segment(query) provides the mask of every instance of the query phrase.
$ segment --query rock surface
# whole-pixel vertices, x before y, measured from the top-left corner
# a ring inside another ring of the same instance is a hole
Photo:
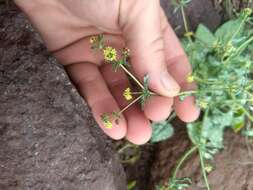
[[[199,23],[201,23],[207,26],[212,30],[216,29],[219,25],[221,21],[221,17],[218,12],[214,7],[212,1],[213,0],[192,0],[188,5],[186,9],[185,8],[186,18],[187,18],[189,27],[191,31],[195,31],[195,30]],[[175,5],[174,7],[171,0],[160,0],[161,4],[164,9],[170,23],[171,23],[172,27],[176,29],[176,33],[180,36],[184,34],[184,25],[181,12],[179,10],[175,12]]]
[[[217,154],[211,164],[215,169],[208,176],[209,182],[213,190],[253,190],[253,141],[248,141],[242,136],[227,131],[225,137],[224,150]],[[150,190],[154,190],[154,185],[160,182],[167,182],[171,175],[176,163],[182,156],[185,151],[189,149],[191,143],[188,139],[184,125],[179,125],[175,127],[177,130],[174,137],[156,146],[156,157],[152,169],[151,168]],[[206,189],[201,172],[198,154],[194,154],[190,159],[186,161],[178,174],[178,178],[188,177],[192,179],[192,186],[186,190],[202,190]]]
[[[55,60],[47,53],[38,36],[33,30],[23,15],[14,7],[11,4],[8,9],[4,5],[0,3],[0,190],[103,190],[126,190],[125,175],[117,157],[111,147],[111,143],[98,128],[92,118],[89,109],[70,82],[63,68],[57,64]]]

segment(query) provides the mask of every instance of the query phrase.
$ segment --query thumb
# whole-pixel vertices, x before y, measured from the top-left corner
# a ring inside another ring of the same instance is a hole
[[[149,75],[149,85],[150,89],[159,94],[164,96],[171,97],[175,96],[179,93],[180,88],[178,84],[168,72],[165,60],[165,56],[164,43],[161,25],[161,9],[160,5],[159,0],[121,0],[119,22],[121,28],[128,47],[131,51],[131,60],[134,71],[141,80],[145,75]]]

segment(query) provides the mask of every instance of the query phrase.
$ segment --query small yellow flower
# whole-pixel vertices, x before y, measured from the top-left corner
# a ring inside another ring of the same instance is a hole
[[[186,32],[184,35],[185,37],[189,37],[194,36],[194,33],[190,31],[191,32]]]
[[[94,36],[90,37],[89,42],[90,40],[91,48],[94,49],[102,49],[104,48],[104,44],[103,35],[96,35],[98,36]]]
[[[187,80],[188,83],[190,83],[194,82],[194,76],[190,74],[191,75],[188,75],[186,80]]]
[[[224,54],[225,57],[230,55],[236,51],[236,49],[232,43],[231,41],[230,44],[229,42],[225,48],[225,56]]]
[[[90,39],[90,44],[92,44],[92,45],[98,42],[98,36],[92,36]]]
[[[108,121],[104,123],[105,127],[109,129],[112,129],[113,125],[112,122]]]
[[[204,167],[204,168],[207,173],[208,173],[212,172],[214,168],[213,167],[213,166],[209,164]]]
[[[133,99],[132,93],[130,88],[126,88],[123,94],[123,95],[128,102],[130,100]]]
[[[126,48],[123,48],[122,53],[122,57],[125,57],[126,58],[130,56],[130,49]]]
[[[252,14],[253,10],[250,8],[246,8],[243,10],[243,14],[246,16],[250,16]]]
[[[199,101],[199,104],[198,104],[200,108],[206,109],[208,106],[208,102],[207,102],[203,100]]]
[[[110,116],[107,114],[103,114],[101,117],[101,119],[105,127],[105,128],[110,129],[114,128],[113,127],[113,125],[110,119]]]
[[[103,51],[105,61],[110,61],[110,62],[118,60],[117,59],[117,53],[116,49],[113,48],[109,46],[107,47],[105,47]]]

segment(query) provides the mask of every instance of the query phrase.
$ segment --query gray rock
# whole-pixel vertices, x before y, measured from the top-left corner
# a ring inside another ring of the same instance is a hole
[[[201,23],[213,30],[219,26],[221,22],[221,17],[218,12],[214,7],[212,1],[213,0],[192,0],[187,6],[186,10],[185,8],[186,17],[188,21],[189,27],[194,32],[199,23]],[[184,32],[184,26],[181,12],[179,10],[175,12],[174,10],[175,8],[172,3],[172,0],[160,0],[161,4],[161,5],[165,11],[169,21],[173,27],[174,28],[176,29],[176,33],[180,36],[185,33]]]
[[[89,111],[88,107],[79,95],[74,87],[70,82],[64,70],[46,50],[42,44],[39,37],[33,30],[23,15],[11,6],[8,11],[4,6],[0,4],[0,190],[122,190],[126,189],[125,175],[117,157],[111,147],[111,143],[97,127]]]

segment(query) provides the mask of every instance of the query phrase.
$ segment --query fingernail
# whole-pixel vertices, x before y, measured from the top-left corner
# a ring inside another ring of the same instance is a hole
[[[166,71],[165,71],[161,73],[160,78],[161,82],[167,96],[172,97],[176,96],[179,93],[180,89],[179,85],[178,84],[172,76]]]

